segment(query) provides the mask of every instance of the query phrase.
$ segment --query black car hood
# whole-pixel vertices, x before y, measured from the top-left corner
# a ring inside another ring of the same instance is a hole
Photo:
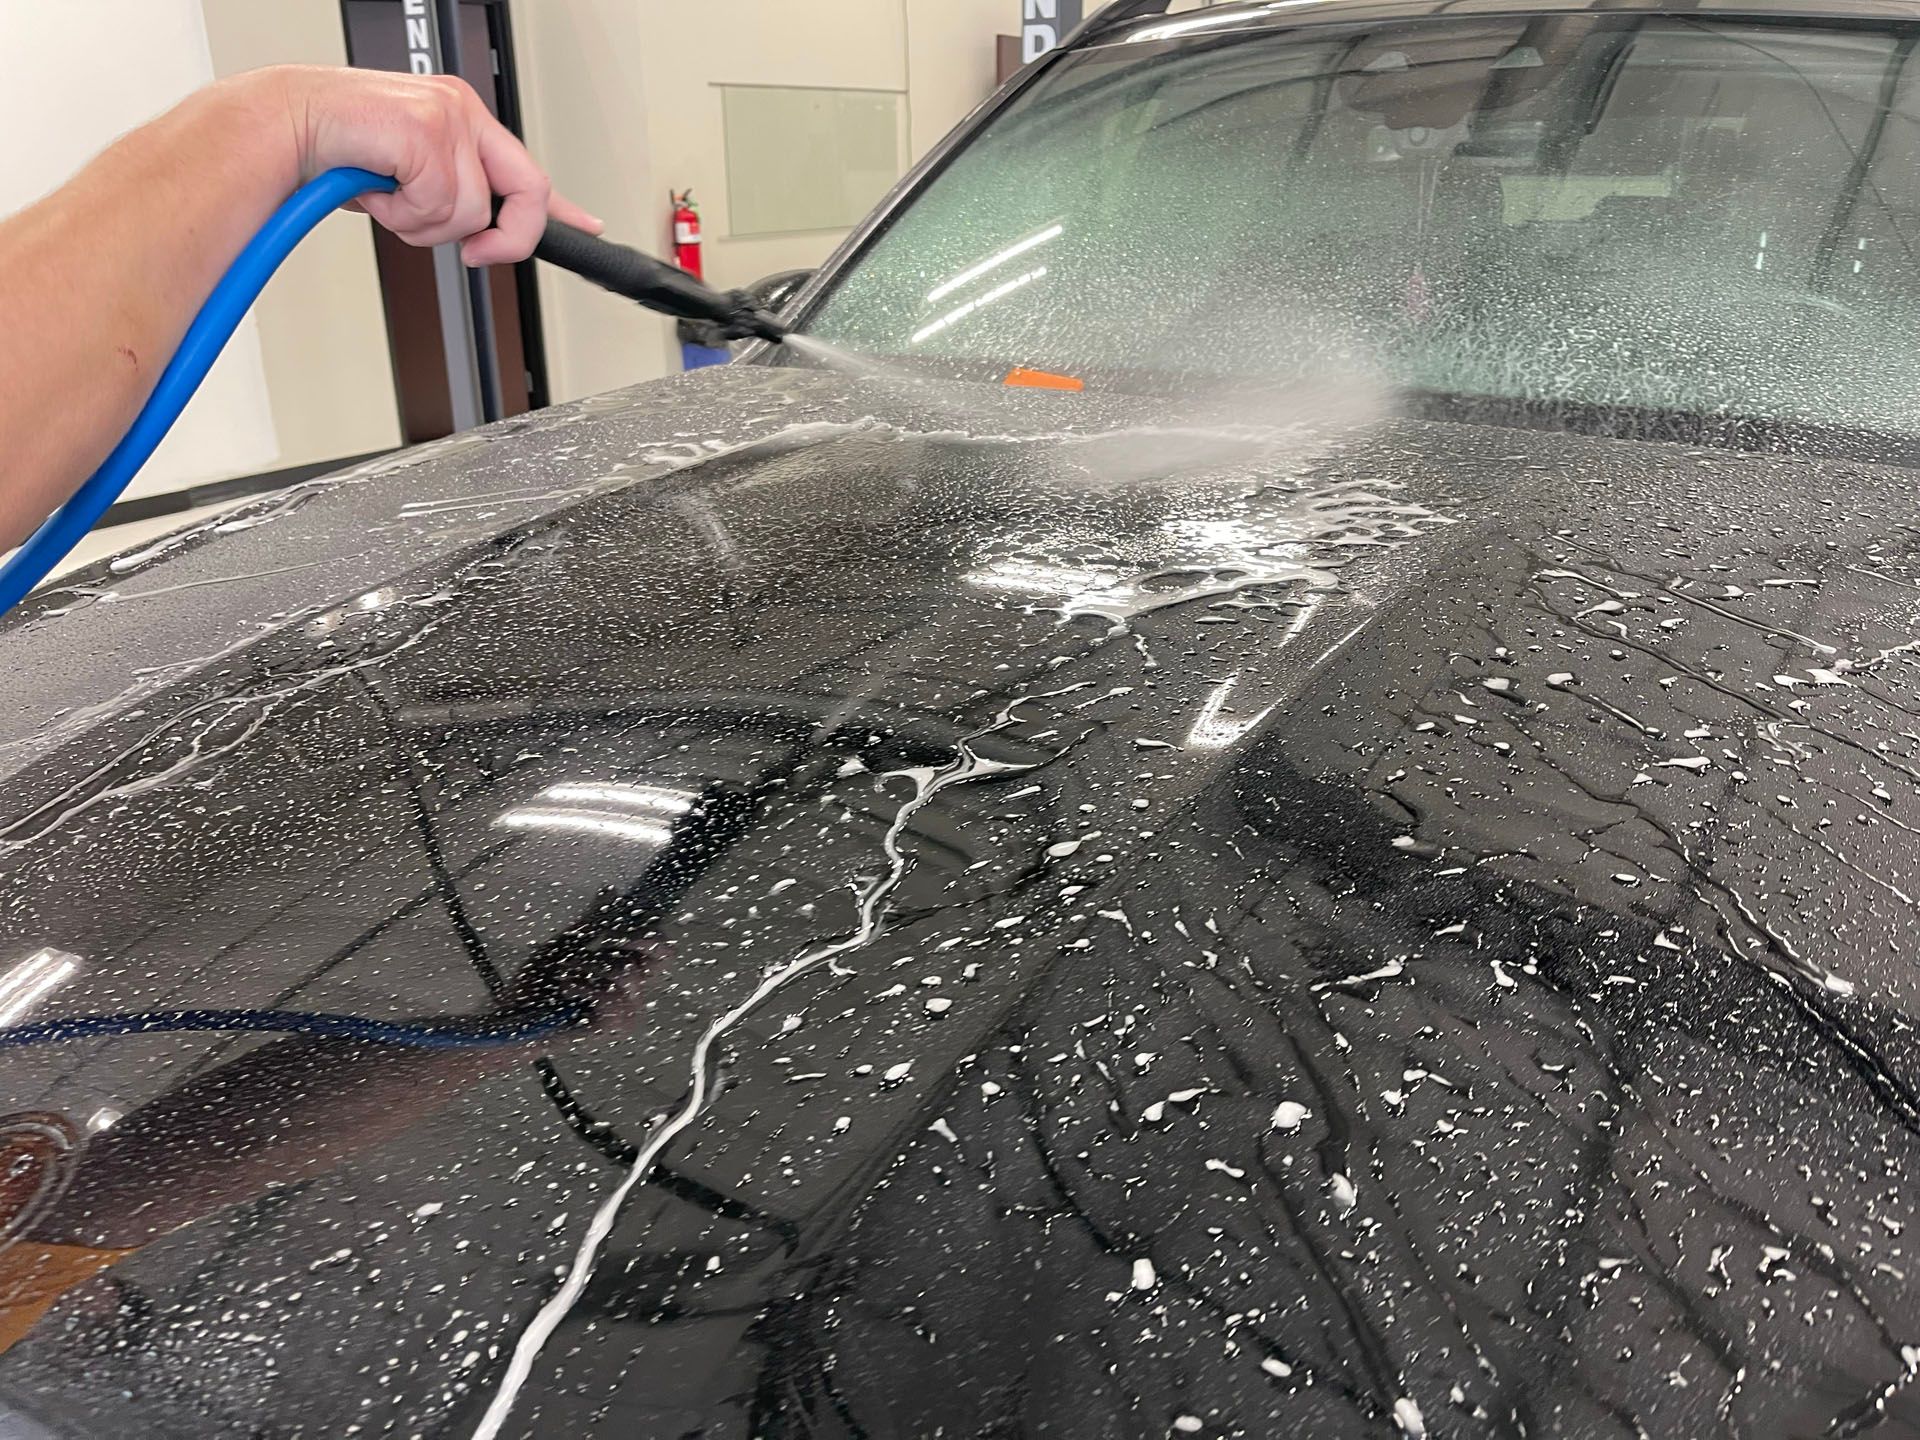
[[[0,967],[45,948],[77,958],[73,977],[21,1020],[143,1015],[148,1029],[6,1050],[4,1108],[95,1123],[52,1239],[80,1238],[110,1208],[124,1259],[66,1294],[0,1361],[0,1395],[18,1423],[58,1435],[561,1434],[744,1436],[1850,1433],[1919,1427],[1920,1301],[1909,1278],[1920,1076],[1914,1033],[1919,747],[1912,683],[1920,584],[1911,471],[1347,413],[1184,435],[1093,396],[990,396],[969,416],[878,384],[742,368],[549,413],[264,502],[156,555],[82,573],[0,631]],[[344,1016],[502,1042],[417,1052],[361,1032],[287,1041],[168,1027],[207,1008]]]

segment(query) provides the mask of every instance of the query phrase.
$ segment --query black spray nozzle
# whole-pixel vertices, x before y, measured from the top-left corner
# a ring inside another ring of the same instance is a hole
[[[599,238],[558,220],[549,220],[535,256],[652,310],[675,317],[713,324],[727,340],[755,337],[777,342],[785,339],[788,330],[744,291],[718,292],[677,267],[628,247]]]

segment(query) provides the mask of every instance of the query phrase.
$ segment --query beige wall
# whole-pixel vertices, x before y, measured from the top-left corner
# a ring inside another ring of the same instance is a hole
[[[910,109],[916,160],[993,92],[996,78],[995,36],[1018,33],[1020,7],[1016,0],[909,0],[911,79]]]
[[[664,210],[650,166],[649,113],[641,88],[649,39],[643,33],[639,0],[515,0],[512,11],[527,142],[561,191],[606,221],[608,236],[659,254]],[[665,323],[574,278],[542,266],[539,279],[550,388],[556,401],[590,394],[661,374],[670,332]]]
[[[730,236],[720,85],[797,85],[892,90],[907,94],[912,158],[917,159],[994,88],[994,35],[1017,29],[1018,0],[597,0],[516,0],[514,11],[529,143],[568,194],[607,220],[611,236],[659,254],[667,248],[668,190],[694,189],[704,219],[707,277],[719,286],[734,287],[778,271],[818,266],[844,238],[844,231],[735,239]],[[676,372],[680,363],[671,325],[550,271],[541,278],[551,377],[556,398],[567,398]]]
[[[323,222],[290,256],[258,302],[256,315],[272,413],[279,440],[279,466],[286,467],[391,447],[399,443],[399,423],[369,219],[339,213]],[[273,63],[345,64],[346,56],[337,0],[201,0],[215,73],[223,76]]]

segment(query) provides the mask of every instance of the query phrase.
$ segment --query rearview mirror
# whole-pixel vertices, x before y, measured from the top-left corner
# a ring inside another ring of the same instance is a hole
[[[1446,131],[1459,124],[1470,112],[1498,112],[1528,100],[1557,80],[1585,41],[1607,21],[1587,14],[1523,19],[1493,18],[1474,28],[1460,27],[1438,38],[1424,34],[1419,26],[1381,28],[1350,49],[1343,66],[1346,102],[1353,110],[1380,116],[1390,130]]]

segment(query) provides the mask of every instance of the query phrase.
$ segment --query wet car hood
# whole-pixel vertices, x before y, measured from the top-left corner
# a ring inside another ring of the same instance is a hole
[[[24,1020],[134,1014],[148,1026],[7,1050],[5,1110],[64,1114],[95,1127],[48,1237],[129,1252],[57,1302],[0,1361],[8,1422],[58,1435],[557,1434],[764,1436],[1850,1432],[1919,1426],[1920,1301],[1909,1277],[1920,1075],[1914,1032],[1919,746],[1911,693],[1920,584],[1910,471],[1357,414],[1176,434],[1128,401],[1005,395],[966,415],[884,385],[743,368],[565,408],[300,489],[43,595],[0,633],[11,692],[0,699],[0,965],[46,950],[74,961]],[[209,1007],[390,1022],[473,1048],[412,1048],[361,1032],[279,1039],[168,1027]]]

